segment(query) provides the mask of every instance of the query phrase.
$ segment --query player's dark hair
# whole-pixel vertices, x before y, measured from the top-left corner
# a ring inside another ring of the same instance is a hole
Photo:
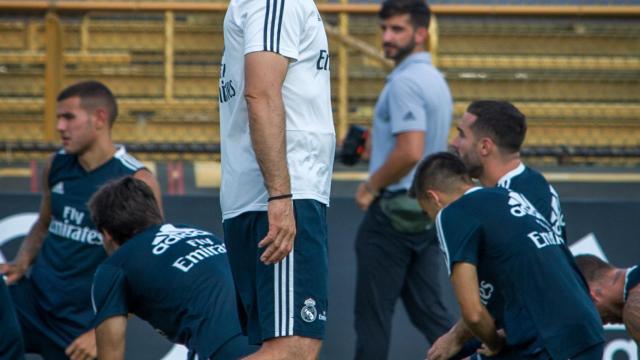
[[[481,137],[485,136],[491,138],[500,149],[509,153],[519,152],[525,137],[527,128],[525,115],[520,112],[515,106],[510,103],[505,101],[485,100],[472,102],[468,107],[466,111],[478,117],[471,127],[476,137]]]
[[[422,160],[417,167],[411,187],[408,194],[413,197],[417,197],[424,196],[429,189],[436,189],[442,191],[449,191],[462,184],[473,184],[466,167],[462,161],[457,155],[447,152],[439,152],[431,155]]]
[[[88,111],[93,111],[99,107],[104,107],[108,114],[109,125],[112,126],[118,114],[118,110],[116,100],[113,94],[107,86],[100,82],[96,81],[86,81],[77,83],[66,88],[58,95],[57,100],[58,102],[77,96],[80,98],[80,103],[83,108]]]
[[[596,282],[603,278],[607,272],[614,268],[613,266],[596,256],[588,254],[578,255],[574,257],[577,266],[587,282]]]
[[[88,203],[93,223],[99,231],[107,231],[116,243],[121,245],[138,233],[154,225],[163,224],[163,218],[151,188],[144,182],[131,176],[127,176],[107,183],[100,188],[91,198]]]
[[[397,15],[409,14],[414,28],[420,27],[424,27],[428,29],[430,20],[431,12],[427,3],[423,0],[385,0],[383,3],[378,15],[380,19],[384,20]]]

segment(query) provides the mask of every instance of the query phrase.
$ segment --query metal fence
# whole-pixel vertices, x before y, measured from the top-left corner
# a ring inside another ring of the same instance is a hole
[[[57,142],[54,126],[55,96],[61,87],[85,79],[99,79],[110,86],[118,98],[121,114],[114,128],[114,140],[137,147],[140,157],[169,158],[216,158],[219,140],[218,119],[218,71],[223,47],[222,24],[226,2],[199,1],[185,2],[155,1],[34,1],[0,1],[0,146],[15,155],[33,157],[54,147]],[[483,98],[507,99],[514,102],[528,116],[529,128],[524,154],[541,162],[579,162],[635,165],[640,163],[640,4],[636,1],[592,1],[588,3],[567,1],[432,1],[437,20],[431,30],[431,45],[453,92],[456,116],[461,115],[468,102]],[[376,15],[378,3],[319,2],[330,36],[335,120],[340,138],[349,124],[369,124],[376,99],[390,66],[380,58],[379,33]]]

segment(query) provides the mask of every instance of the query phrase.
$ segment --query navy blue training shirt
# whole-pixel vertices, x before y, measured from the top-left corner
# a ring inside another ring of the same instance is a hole
[[[235,298],[235,292],[224,243],[209,232],[187,227],[166,224],[152,227],[138,234],[126,242],[97,269],[93,285],[93,301],[96,314],[95,322],[96,326],[112,316],[125,316],[131,312],[145,320],[172,342],[183,344],[202,358],[208,358],[228,340],[241,334]]]
[[[132,174],[145,167],[120,147],[111,159],[92,171],[86,171],[80,164],[77,156],[60,151],[54,156],[49,174],[48,181],[51,192],[51,220],[48,232],[36,261],[32,267],[30,276],[37,294],[35,300],[43,312],[47,314],[48,321],[43,322],[31,319],[39,330],[50,335],[54,339],[62,339],[60,346],[65,347],[78,336],[90,329],[93,314],[91,306],[91,286],[95,269],[107,257],[102,245],[102,238],[92,222],[89,211],[86,204],[94,192],[108,181]]]
[[[499,179],[497,186],[508,189],[522,194],[534,207],[551,225],[555,233],[566,240],[564,216],[562,212],[558,195],[554,188],[547,182],[543,175],[521,163],[518,167],[509,172]],[[503,301],[497,293],[493,291],[494,286],[484,278],[479,268],[478,273],[480,284],[480,291],[483,302],[500,327],[502,326],[502,315],[498,310],[504,307]]]
[[[585,288],[584,282],[572,263],[563,239],[555,233],[549,223],[523,195],[501,188],[474,188],[441,211],[436,218],[438,234],[450,271],[458,261],[473,264],[493,286],[491,290],[499,293],[504,300],[503,320],[509,346],[517,346],[528,343],[544,347],[553,358],[566,359],[603,341],[603,330],[599,316]]]

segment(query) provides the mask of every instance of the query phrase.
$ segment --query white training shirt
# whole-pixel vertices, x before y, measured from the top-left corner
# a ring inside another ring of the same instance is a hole
[[[222,165],[221,204],[224,220],[248,211],[266,211],[268,194],[252,147],[249,129],[247,105],[244,96],[244,55],[261,50],[278,53],[288,58],[290,62],[282,90],[286,116],[287,159],[293,199],[314,199],[328,205],[335,148],[335,132],[332,117],[328,44],[321,17],[313,0],[231,0],[224,21],[224,40],[225,48],[222,61],[219,91]]]

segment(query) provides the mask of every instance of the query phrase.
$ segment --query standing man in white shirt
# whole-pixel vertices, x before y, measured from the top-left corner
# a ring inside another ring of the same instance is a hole
[[[327,317],[327,239],[326,216],[335,148],[335,133],[332,120],[328,43],[321,18],[313,0],[282,1],[231,0],[224,22],[225,49],[221,67],[220,88],[220,104],[222,164],[221,204],[226,243],[239,301],[240,320],[250,342],[263,345],[250,359],[316,359],[320,349]]]

